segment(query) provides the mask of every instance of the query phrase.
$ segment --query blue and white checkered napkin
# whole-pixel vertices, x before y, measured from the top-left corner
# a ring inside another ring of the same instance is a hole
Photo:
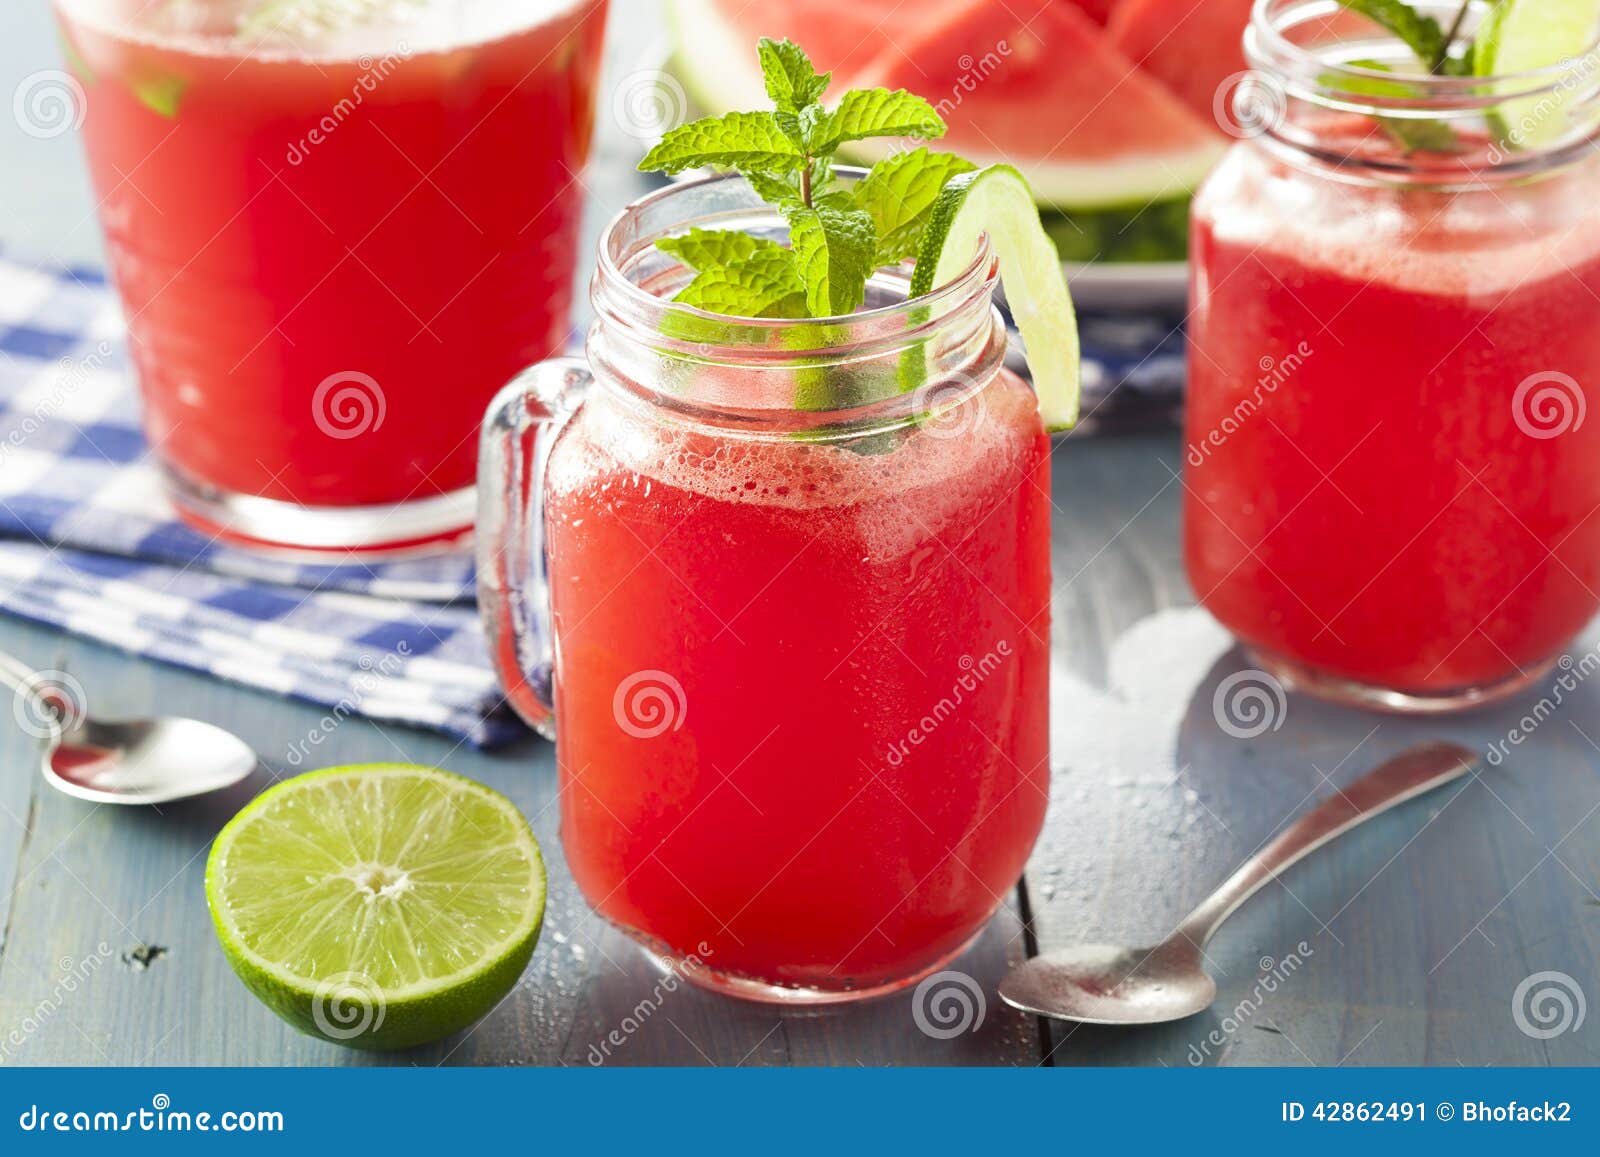
[[[0,609],[189,668],[339,710],[442,730],[484,746],[511,738],[522,728],[501,704],[472,601],[472,564],[464,554],[371,565],[304,565],[263,558],[218,543],[180,524],[165,498],[141,433],[117,307],[100,273],[82,269],[38,268],[0,254]]]

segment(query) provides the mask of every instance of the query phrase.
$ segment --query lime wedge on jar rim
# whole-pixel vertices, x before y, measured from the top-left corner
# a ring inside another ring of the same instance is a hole
[[[226,958],[247,988],[285,1020],[308,1034],[359,1049],[398,1049],[440,1039],[473,1023],[492,1009],[515,985],[531,956],[542,922],[547,884],[541,854],[527,821],[509,799],[472,781],[431,767],[368,764],[309,773],[273,786],[241,811],[216,838],[206,869],[206,895]]]
[[[1600,27],[1600,0],[1499,0],[1478,28],[1472,51],[1472,69],[1475,76],[1510,76],[1543,69],[1569,61],[1575,63],[1594,46]],[[1559,102],[1553,112],[1543,107],[1548,97],[1538,95],[1506,102],[1508,106],[1498,111],[1498,117],[1515,143],[1536,146],[1559,138],[1568,127],[1568,120]]]
[[[986,234],[997,258],[1009,309],[1021,335],[1042,419],[1052,433],[1070,429],[1078,418],[1080,394],[1079,342],[1075,312],[1059,256],[1041,221],[1031,190],[1022,175],[1010,165],[996,164],[958,175],[947,182],[930,212],[909,289],[917,297],[953,280],[971,264],[981,235]]]

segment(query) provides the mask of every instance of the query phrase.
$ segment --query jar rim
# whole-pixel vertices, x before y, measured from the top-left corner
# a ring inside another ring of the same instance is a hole
[[[1245,38],[1246,55],[1251,64],[1302,81],[1309,80],[1319,89],[1349,94],[1337,82],[1342,79],[1402,81],[1406,88],[1416,90],[1416,97],[1388,97],[1365,94],[1360,99],[1379,107],[1426,108],[1433,104],[1448,107],[1492,107],[1508,100],[1537,96],[1564,88],[1579,61],[1593,61],[1592,75],[1600,88],[1600,30],[1579,55],[1540,68],[1490,76],[1455,76],[1429,73],[1399,74],[1329,58],[1313,46],[1298,43],[1287,34],[1294,28],[1319,18],[1341,15],[1361,16],[1334,0],[1255,0]],[[1452,0],[1415,0],[1412,7],[1426,10],[1436,8],[1447,16],[1460,7]],[[1491,0],[1468,0],[1468,9],[1479,20],[1492,6]]]
[[[595,277],[597,293],[615,294],[620,304],[633,308],[635,318],[673,315],[716,324],[734,332],[768,333],[802,325],[840,329],[868,329],[925,312],[938,318],[977,294],[988,297],[998,276],[988,236],[982,234],[972,260],[956,277],[924,294],[845,314],[811,318],[754,318],[713,312],[667,299],[638,284],[624,269],[627,260],[654,242],[654,235],[623,250],[622,235],[629,224],[662,203],[719,187],[750,187],[738,173],[719,173],[672,182],[635,200],[612,217],[600,234]],[[777,209],[759,200],[751,189],[748,212],[777,215]],[[841,165],[833,172],[850,180],[865,177],[866,169]],[[675,230],[661,230],[657,236],[669,236],[693,223],[685,221]],[[816,351],[789,351],[800,357]]]
[[[735,173],[679,181],[630,203],[603,230],[591,293],[595,319],[588,335],[589,360],[603,381],[673,420],[750,438],[797,432],[819,442],[902,426],[931,405],[946,406],[956,394],[980,387],[1001,367],[1006,347],[1004,324],[992,299],[1000,278],[989,238],[981,236],[972,260],[956,277],[926,294],[911,297],[909,266],[878,269],[869,277],[867,309],[828,318],[749,318],[715,313],[672,301],[668,293],[686,275],[682,261],[656,248],[655,242],[693,227],[738,229],[759,235],[787,227],[781,215]],[[801,404],[797,400],[802,383],[832,379],[839,387]],[[860,179],[863,169],[843,169],[845,179]]]

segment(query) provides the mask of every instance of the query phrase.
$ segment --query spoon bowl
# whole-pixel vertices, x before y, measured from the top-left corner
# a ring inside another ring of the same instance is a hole
[[[35,671],[13,658],[0,653],[0,685],[10,686],[17,697],[18,717],[34,720],[45,743],[41,771],[47,782],[64,793],[96,803],[149,806],[222,790],[245,779],[257,766],[257,754],[241,740],[224,729],[197,720],[172,717],[123,720],[97,720],[76,699],[55,676]]]
[[[257,765],[257,756],[242,740],[220,728],[194,719],[165,717],[152,719],[101,721],[82,717],[48,744],[41,761],[44,777],[65,794],[98,803],[145,805],[169,802],[230,787],[247,777]]]
[[[1091,1024],[1157,1024],[1189,1017],[1209,1007],[1218,992],[1214,981],[1203,969],[1199,952],[1188,945],[1169,942],[1149,949],[1095,944],[1080,945],[1030,959],[1007,976],[999,989],[1003,1001],[1025,1012]]]

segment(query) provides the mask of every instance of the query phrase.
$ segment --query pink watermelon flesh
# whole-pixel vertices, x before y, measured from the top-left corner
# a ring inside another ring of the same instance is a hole
[[[1106,28],[1110,40],[1125,56],[1163,82],[1199,116],[1211,121],[1220,107],[1218,94],[1230,77],[1247,69],[1241,42],[1255,0],[1183,0],[1118,0]]]
[[[1112,46],[1105,33],[1078,5],[1057,0],[960,0],[937,22],[923,20],[884,49],[851,83],[910,89],[935,103],[951,130],[940,146],[979,159],[1010,159],[1025,167],[1212,148],[1220,135],[1208,113],[1203,121],[1159,81],[1143,72]],[[973,45],[995,47],[978,53]]]
[[[790,39],[804,48],[818,70],[834,72],[829,95],[836,100],[839,93],[854,85],[854,76],[902,36],[907,24],[941,19],[943,11],[959,5],[963,0],[918,0],[912,5],[903,0],[849,0],[845,3],[828,4],[821,0],[711,0],[723,20],[746,35],[753,49],[758,38]]]

